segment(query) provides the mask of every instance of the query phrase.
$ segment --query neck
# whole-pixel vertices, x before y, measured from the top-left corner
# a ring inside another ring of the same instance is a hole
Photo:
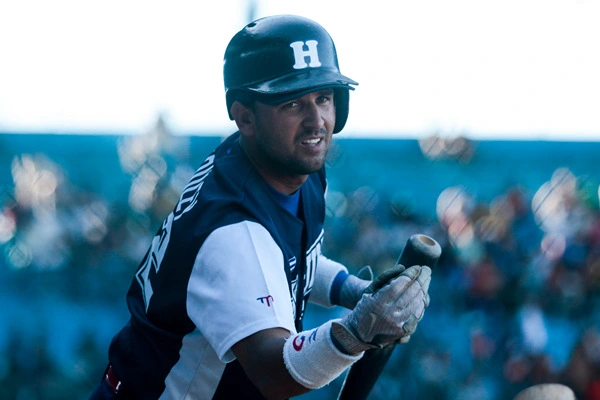
[[[252,151],[247,147],[250,145],[240,138],[240,145],[244,153],[259,174],[269,185],[282,194],[289,195],[297,191],[300,187],[307,179],[309,175],[293,175],[281,173],[277,167],[271,165],[267,162],[260,160],[256,157],[253,156],[257,153]]]
[[[304,177],[301,182],[293,182],[283,179],[278,179],[277,177],[273,177],[270,179],[259,171],[264,180],[277,191],[286,195],[290,195],[296,192],[300,187],[306,180],[307,176]]]

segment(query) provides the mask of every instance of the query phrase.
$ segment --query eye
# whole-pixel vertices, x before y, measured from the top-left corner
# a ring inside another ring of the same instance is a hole
[[[294,108],[299,106],[299,105],[298,101],[294,100],[291,101],[283,104],[282,107],[288,109]]]
[[[324,104],[329,102],[333,102],[334,94],[334,92],[332,91],[325,91],[321,93],[317,101],[320,103]]]
[[[333,95],[323,95],[319,97],[318,102],[321,103],[327,103],[333,101]]]

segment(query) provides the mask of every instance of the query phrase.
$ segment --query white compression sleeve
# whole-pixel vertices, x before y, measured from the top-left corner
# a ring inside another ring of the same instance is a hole
[[[319,327],[308,331],[304,331],[289,337],[286,342],[283,349],[284,362],[291,376],[300,384],[311,389],[316,389],[325,386],[336,378],[351,365],[363,356],[363,352],[356,355],[348,355],[341,352],[333,343],[331,337],[331,327],[332,321],[329,321]]]
[[[332,307],[336,305],[331,302],[330,294],[332,285],[338,273],[342,271],[348,273],[347,268],[343,265],[326,257],[322,254],[319,254],[318,263],[316,273],[309,301],[327,307]]]

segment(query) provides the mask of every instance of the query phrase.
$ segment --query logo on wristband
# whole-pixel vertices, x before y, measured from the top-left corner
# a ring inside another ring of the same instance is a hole
[[[304,335],[297,335],[292,341],[293,348],[297,351],[301,351],[304,345],[306,338]],[[310,334],[308,338],[308,343],[312,343],[310,342],[316,341],[316,337],[318,329],[319,328],[315,328]]]
[[[304,344],[305,340],[305,336],[303,334],[302,336],[298,335],[293,339],[292,343],[293,347],[296,351],[300,351],[302,348]],[[298,340],[299,338],[299,342]]]

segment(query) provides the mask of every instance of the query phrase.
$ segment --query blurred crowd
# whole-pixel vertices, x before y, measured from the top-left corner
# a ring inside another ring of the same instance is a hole
[[[582,189],[580,180],[567,170],[557,169],[551,178],[530,197],[523,188],[516,186],[500,194],[488,203],[480,202],[463,187],[449,187],[438,196],[436,221],[415,215],[399,213],[393,204],[365,188],[348,196],[351,210],[365,210],[365,198],[369,198],[369,212],[358,211],[353,218],[331,218],[339,227],[328,241],[334,243],[336,256],[357,268],[368,263],[379,273],[393,264],[410,234],[424,233],[439,241],[443,249],[442,257],[434,271],[430,292],[431,304],[416,334],[407,345],[399,346],[373,393],[376,398],[429,399],[512,399],[519,390],[537,383],[561,383],[569,385],[581,400],[600,400],[600,216],[596,198],[592,202]]]
[[[565,168],[558,167],[541,187],[530,188],[519,185],[519,177],[514,177],[515,185],[485,201],[470,187],[450,186],[437,194],[436,209],[426,216],[366,184],[350,191],[329,191],[324,253],[344,263],[354,272],[368,264],[377,274],[393,265],[410,235],[422,232],[438,240],[444,251],[434,271],[430,289],[431,305],[410,343],[398,346],[372,393],[371,399],[508,400],[522,389],[535,383],[558,382],[569,385],[581,400],[600,400],[600,220],[598,184]],[[126,319],[125,295],[134,273],[162,219],[170,212],[188,178],[207,153],[190,155],[188,138],[170,134],[161,120],[147,135],[124,137],[118,141],[118,162],[130,188],[117,199],[108,198],[101,189],[74,184],[59,162],[41,154],[14,154],[11,166],[12,183],[0,188],[0,296],[4,306],[0,312],[0,399],[84,399],[98,381],[106,363],[109,339]],[[334,398],[343,376],[329,386],[303,398]],[[313,307],[306,324],[344,312]],[[463,152],[459,162],[469,164]],[[408,168],[400,163],[392,168]]]

